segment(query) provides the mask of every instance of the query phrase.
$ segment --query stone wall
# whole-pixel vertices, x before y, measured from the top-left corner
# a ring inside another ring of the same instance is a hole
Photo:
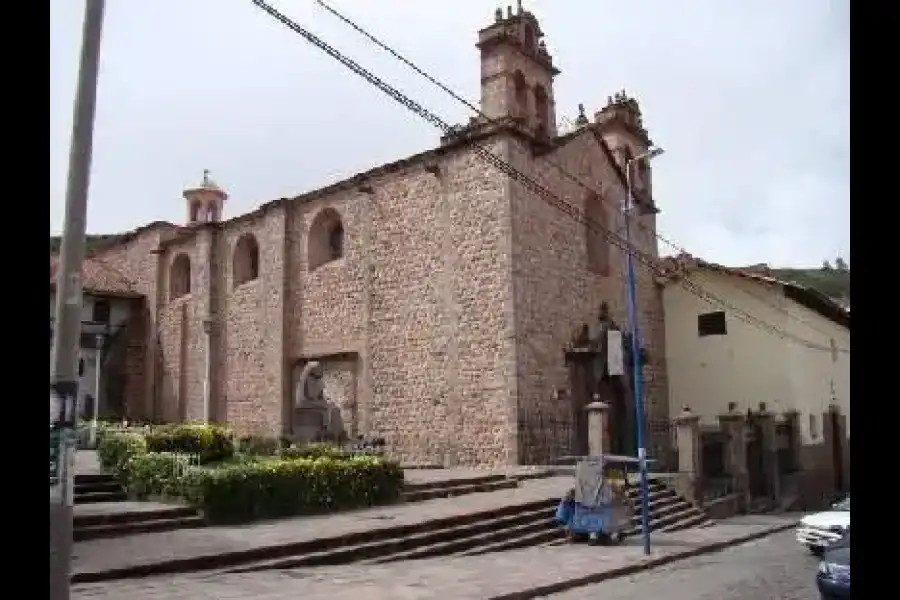
[[[624,326],[627,322],[625,298],[625,255],[615,247],[610,248],[609,275],[598,274],[588,269],[585,226],[517,183],[513,183],[511,192],[518,378],[520,411],[528,412],[543,407],[545,412],[567,413],[569,406],[553,406],[555,389],[568,387],[568,375],[562,351],[581,324],[595,322],[602,302],[608,302],[613,320]],[[513,164],[537,179],[559,198],[583,211],[589,192],[563,175],[555,165],[559,165],[594,190],[601,191],[609,229],[622,233],[624,221],[616,207],[621,206],[624,189],[596,138],[586,131],[545,158],[532,159],[530,149],[521,144],[513,146]],[[639,264],[636,268],[642,341],[651,358],[645,370],[647,409],[652,418],[667,419],[667,398],[661,297],[649,270]],[[642,251],[656,254],[656,238],[646,231],[634,237]],[[639,217],[645,226],[655,230],[652,216]]]

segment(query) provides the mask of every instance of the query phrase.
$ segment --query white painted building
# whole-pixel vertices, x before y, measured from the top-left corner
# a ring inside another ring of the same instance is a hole
[[[823,444],[823,416],[833,404],[846,416],[849,431],[850,403],[850,313],[818,292],[752,272],[741,271],[699,261],[680,258],[670,263],[676,275],[664,284],[664,300],[670,412],[675,415],[686,405],[709,425],[733,402],[740,411],[756,410],[763,401],[771,412],[798,411],[804,446]],[[686,280],[695,282],[718,299],[730,305],[729,309],[700,298],[682,285]]]
[[[98,398],[98,383],[99,387],[99,406],[101,415],[108,412],[106,376],[104,372],[117,352],[121,356],[122,345],[119,341],[142,297],[126,288],[127,283],[116,279],[115,274],[106,273],[106,267],[88,259],[83,270],[84,286],[82,299],[80,348],[77,369],[79,376],[79,411],[82,417],[90,417],[91,405],[85,399],[89,396],[94,399]],[[55,324],[56,292],[53,278],[55,258],[51,257],[50,314],[50,353],[51,369]]]

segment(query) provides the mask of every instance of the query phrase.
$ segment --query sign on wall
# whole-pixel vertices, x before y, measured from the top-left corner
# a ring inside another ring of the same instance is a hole
[[[624,360],[624,348],[622,332],[617,330],[607,330],[607,353],[608,371],[610,376],[625,375]]]

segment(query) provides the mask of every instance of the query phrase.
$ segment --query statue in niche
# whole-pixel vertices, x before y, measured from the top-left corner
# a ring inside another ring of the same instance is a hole
[[[296,392],[295,403],[296,407],[313,406],[323,406],[327,404],[324,392],[324,372],[321,364],[317,361],[311,361],[304,366],[300,374]]]

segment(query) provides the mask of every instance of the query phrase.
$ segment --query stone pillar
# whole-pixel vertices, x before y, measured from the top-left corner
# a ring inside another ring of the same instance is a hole
[[[774,415],[766,410],[765,403],[761,403],[759,410],[754,416],[758,423],[762,438],[763,471],[766,481],[769,499],[779,504],[781,499],[780,486],[780,479],[778,465],[777,440]]]
[[[720,425],[727,436],[725,447],[725,462],[726,468],[733,481],[734,491],[738,496],[739,511],[745,509],[749,503],[749,478],[747,466],[746,442],[746,423],[745,414],[730,404],[728,412],[718,416]]]
[[[678,451],[678,474],[676,484],[676,488],[679,494],[694,504],[699,505],[701,500],[700,479],[702,475],[700,430],[699,425],[699,416],[694,414],[686,405],[681,413],[675,418],[677,447]]]
[[[598,457],[607,452],[609,446],[608,431],[607,433],[609,410],[609,405],[599,401],[595,401],[584,407],[588,415],[588,452],[591,457]]]

